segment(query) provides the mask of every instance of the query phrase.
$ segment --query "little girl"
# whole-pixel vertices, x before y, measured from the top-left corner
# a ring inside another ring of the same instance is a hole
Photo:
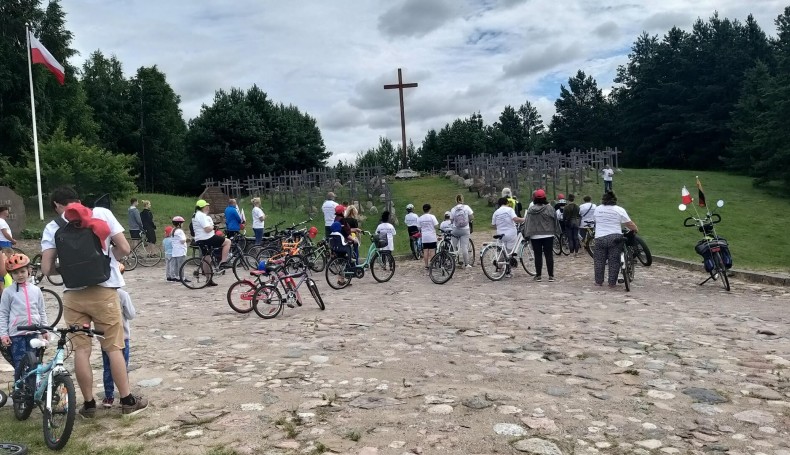
[[[162,242],[165,255],[166,273],[166,280],[169,282],[178,281],[178,269],[174,270],[172,256],[172,240],[171,235],[173,230],[173,226],[166,226],[165,229],[165,235]]]
[[[186,261],[187,245],[187,238],[185,233],[182,228],[184,218],[180,216],[176,216],[172,219],[173,229],[170,238],[171,238],[172,248],[171,258],[175,281],[179,281],[180,271],[182,264]],[[184,281],[188,282],[190,281],[184,277]]]

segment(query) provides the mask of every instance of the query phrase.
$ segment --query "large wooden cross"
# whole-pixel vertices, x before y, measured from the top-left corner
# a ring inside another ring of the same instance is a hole
[[[401,155],[402,163],[402,168],[407,168],[407,151],[406,144],[405,121],[403,90],[405,88],[413,88],[418,86],[418,83],[410,83],[404,84],[402,80],[402,72],[401,68],[398,68],[398,84],[392,84],[384,85],[384,89],[398,89],[399,93],[400,103],[401,129],[402,129],[402,151]]]

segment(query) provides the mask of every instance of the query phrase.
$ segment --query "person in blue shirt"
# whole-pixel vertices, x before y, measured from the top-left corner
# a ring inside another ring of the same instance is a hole
[[[241,217],[237,205],[237,201],[234,199],[229,199],[229,204],[224,212],[226,227],[226,237],[232,240],[236,234],[238,234],[241,229]]]

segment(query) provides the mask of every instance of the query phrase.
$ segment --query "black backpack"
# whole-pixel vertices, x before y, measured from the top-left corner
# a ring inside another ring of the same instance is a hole
[[[54,236],[59,265],[58,270],[67,288],[76,288],[100,284],[108,280],[111,275],[110,256],[104,253],[101,240],[93,232],[90,228],[83,228],[78,221],[67,221],[58,216],[55,220],[59,227]]]

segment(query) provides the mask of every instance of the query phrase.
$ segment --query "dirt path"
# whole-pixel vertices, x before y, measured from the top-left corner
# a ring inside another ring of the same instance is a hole
[[[222,286],[202,292],[164,281],[164,267],[134,270],[125,276],[139,315],[133,323],[131,383],[153,401],[149,409],[124,425],[102,412],[96,423],[113,434],[113,443],[142,443],[149,454],[203,453],[220,446],[241,453],[291,454],[327,451],[355,454],[622,453],[669,453],[790,454],[790,341],[787,337],[789,289],[733,282],[733,292],[725,293],[714,285],[696,286],[700,275],[663,266],[639,268],[632,292],[593,287],[591,258],[557,258],[556,283],[535,283],[519,268],[512,278],[495,283],[486,279],[479,268],[460,270],[446,286],[432,285],[420,262],[399,262],[396,275],[390,283],[378,284],[368,275],[341,292],[329,289],[322,274],[315,276],[328,308],[321,312],[312,300],[271,320],[231,312],[224,298],[232,277],[220,279]],[[96,444],[108,444],[107,435],[97,434]],[[101,393],[99,365],[96,361],[97,390]],[[0,418],[10,418],[8,409],[1,409]]]

